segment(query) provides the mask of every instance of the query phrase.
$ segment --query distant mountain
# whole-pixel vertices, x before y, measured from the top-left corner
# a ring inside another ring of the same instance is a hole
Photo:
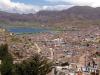
[[[57,26],[63,25],[70,24],[72,25],[77,23],[75,22],[84,22],[82,23],[87,22],[87,23],[91,22],[93,23],[94,21],[98,23],[100,20],[100,7],[96,8],[94,8],[87,6],[75,6],[73,7],[72,7],[66,10],[58,11],[39,11],[39,12],[35,14],[30,14],[32,13],[28,14],[24,14],[12,13],[2,12],[1,10],[0,15],[0,20],[11,22],[17,22],[15,21],[20,22],[35,22],[40,24],[49,25],[47,26],[54,25],[59,25]]]

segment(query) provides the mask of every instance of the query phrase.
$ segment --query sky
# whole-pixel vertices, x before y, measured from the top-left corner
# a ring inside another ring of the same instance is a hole
[[[14,13],[22,13],[20,14],[25,13],[25,14],[30,13],[35,13],[41,10],[62,10],[67,9],[73,6],[89,6],[96,7],[100,7],[100,0],[0,0],[0,10],[9,12]]]

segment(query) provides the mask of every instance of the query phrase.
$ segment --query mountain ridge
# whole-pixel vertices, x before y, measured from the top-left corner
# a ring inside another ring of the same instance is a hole
[[[32,13],[28,14],[24,14],[12,13],[4,12],[0,12],[0,20],[11,22],[29,22],[27,23],[32,22],[33,22],[43,25],[43,23],[46,27],[46,25],[50,27],[51,24],[51,26],[55,25],[56,27],[60,25],[64,26],[62,25],[66,24],[64,25],[68,24],[70,25],[71,23],[71,25],[75,23],[75,25],[77,21],[77,23],[80,22],[78,23],[82,22],[84,23],[85,21],[90,22],[94,23],[92,22],[96,21],[96,24],[99,20],[100,22],[100,7],[95,8],[88,6],[75,6],[73,7],[72,7],[66,10],[58,11],[40,11],[35,14],[30,14]]]

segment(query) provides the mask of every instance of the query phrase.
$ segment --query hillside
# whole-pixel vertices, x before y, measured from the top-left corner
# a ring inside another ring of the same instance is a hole
[[[47,28],[51,27],[54,28],[55,26],[55,28],[59,27],[57,28],[62,28],[70,26],[81,26],[83,27],[89,25],[98,25],[100,24],[99,20],[100,22],[100,8],[98,7],[99,8],[94,8],[87,6],[75,6],[66,10],[58,11],[41,11],[35,14],[24,14],[12,13],[2,12],[1,10],[0,15],[0,22],[1,24],[5,24],[7,26],[26,26],[30,27],[28,26],[35,27],[41,27],[45,28],[43,27]]]

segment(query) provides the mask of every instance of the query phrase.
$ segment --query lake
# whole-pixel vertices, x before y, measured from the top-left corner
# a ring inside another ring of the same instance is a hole
[[[7,29],[9,32],[16,33],[34,33],[47,32],[52,32],[52,30],[46,29],[34,28],[11,28]]]

